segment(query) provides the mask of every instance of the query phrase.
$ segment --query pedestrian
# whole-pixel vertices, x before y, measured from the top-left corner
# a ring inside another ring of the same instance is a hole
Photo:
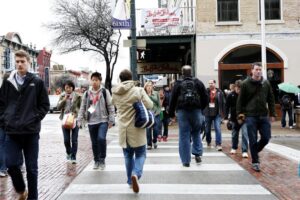
[[[169,86],[165,86],[160,92],[160,98],[161,108],[162,116],[161,125],[161,129],[160,133],[162,133],[162,141],[167,142],[168,136],[168,127],[170,122],[169,111],[170,93],[170,91]],[[159,141],[161,140],[159,136]],[[163,128],[163,132],[162,132],[162,128]]]
[[[281,127],[284,128],[286,127],[286,113],[288,113],[289,120],[288,125],[289,128],[292,129],[293,129],[293,102],[295,98],[294,99],[294,94],[287,93],[283,91],[280,90],[279,93],[279,101],[281,108],[282,115],[281,120]]]
[[[116,106],[118,114],[119,126],[118,124],[119,132],[119,143],[123,150],[125,162],[127,177],[127,181],[128,185],[132,188],[135,193],[139,193],[139,186],[138,181],[142,176],[144,163],[146,159],[146,145],[147,141],[146,137],[145,130],[141,128],[137,128],[134,126],[135,120],[135,110],[132,105],[138,101],[142,101],[146,108],[150,110],[153,106],[153,103],[149,97],[146,93],[143,88],[135,86],[135,81],[132,80],[132,74],[129,70],[125,69],[120,72],[119,78],[121,83],[112,89],[112,103]]]
[[[237,99],[240,92],[240,89],[242,81],[241,80],[237,80],[234,85],[234,91],[230,93],[229,94],[226,99],[225,119],[225,123],[231,123],[232,125],[232,147],[230,153],[232,154],[236,154],[237,152],[239,140],[239,132],[241,129],[242,135],[242,157],[244,158],[248,158],[248,140],[247,127],[245,123],[241,124],[240,125],[237,121],[236,108]],[[226,120],[230,120],[229,122]]]
[[[0,101],[4,102],[4,106],[0,108],[0,113],[3,113],[4,128],[6,135],[5,147],[6,151],[6,163],[8,170],[8,174],[11,176],[13,185],[16,191],[20,195],[19,199],[26,199],[28,194],[28,199],[38,199],[38,164],[39,142],[41,126],[41,121],[45,116],[49,110],[49,105],[50,107],[47,91],[42,80],[33,74],[29,72],[30,62],[30,57],[28,53],[22,50],[20,50],[15,53],[16,70],[12,72],[7,80],[4,80],[0,93]],[[21,164],[22,153],[23,153],[26,167],[28,192],[27,192],[22,173],[20,168]]]
[[[240,93],[238,97],[237,106],[237,113],[240,123],[245,116],[245,122],[246,122],[249,140],[249,144],[251,153],[252,161],[252,169],[258,172],[260,171],[260,162],[258,153],[267,145],[271,137],[271,126],[270,121],[275,121],[276,114],[275,111],[275,102],[274,97],[270,83],[262,77],[262,67],[260,63],[253,63],[251,66],[251,76],[242,82]],[[257,131],[261,136],[259,141],[257,141]]]
[[[201,164],[201,158],[203,151],[202,143],[200,135],[203,119],[202,114],[203,110],[207,105],[208,101],[208,97],[207,92],[203,83],[198,79],[192,77],[192,70],[191,66],[186,65],[182,67],[182,73],[183,79],[176,82],[172,91],[171,96],[169,110],[169,116],[173,118],[175,117],[175,111],[177,112],[177,116],[179,128],[179,153],[181,161],[184,167],[189,167],[191,160],[191,138],[192,140],[192,154],[195,155],[195,160],[197,164]]]
[[[207,91],[208,91],[209,99],[209,103],[205,110],[205,123],[206,123],[205,127],[205,132],[207,144],[208,147],[211,147],[211,139],[212,141],[211,134],[211,126],[212,122],[214,123],[215,135],[215,142],[216,148],[218,151],[222,151],[222,141],[221,124],[222,118],[225,114],[225,100],[223,92],[218,88],[216,88],[216,81],[214,80],[209,80],[209,87]]]
[[[60,96],[57,107],[61,112],[59,119],[61,120],[71,114],[73,115],[75,119],[77,118],[80,107],[81,101],[81,96],[74,91],[75,87],[75,85],[72,80],[68,80],[63,84],[64,91]],[[75,126],[70,129],[71,128],[64,127],[62,124],[62,129],[66,154],[67,161],[69,161],[73,164],[77,164],[76,157],[78,146],[78,136],[79,128],[75,120],[74,119]]]
[[[78,117],[78,126],[80,127],[84,119],[87,121],[92,147],[94,159],[94,164],[93,169],[99,169],[104,170],[105,166],[105,162],[107,147],[107,143],[106,138],[108,129],[112,127],[115,123],[114,114],[114,107],[111,101],[111,96],[108,90],[101,86],[102,78],[101,73],[95,72],[91,74],[91,88],[83,94],[82,100]]]
[[[152,128],[146,128],[147,136],[147,148],[148,150],[152,149],[152,146],[156,149],[158,145],[157,146],[158,136],[160,133],[160,127],[161,121],[160,116],[161,108],[160,104],[160,100],[158,92],[154,91],[153,87],[153,83],[149,81],[145,83],[144,88],[148,96],[149,96],[153,103],[153,107],[152,110],[155,116],[155,122]]]
[[[4,125],[1,121],[0,123],[0,178],[2,177],[6,177],[8,175],[7,170],[5,159],[6,159],[5,152],[5,136],[6,136],[4,131],[3,129],[3,125]]]

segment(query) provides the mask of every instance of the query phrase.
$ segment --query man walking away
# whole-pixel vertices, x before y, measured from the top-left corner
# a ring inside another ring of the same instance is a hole
[[[20,195],[19,199],[27,199],[27,193],[25,184],[20,167],[21,163],[20,157],[24,154],[27,175],[28,199],[38,199],[38,164],[39,142],[39,133],[41,129],[41,121],[45,116],[49,110],[49,101],[46,89],[42,80],[31,73],[28,70],[30,66],[30,57],[28,53],[22,50],[15,52],[15,60],[17,70],[12,72],[7,80],[4,80],[0,93],[0,101],[4,102],[4,107],[0,107],[0,113],[3,113],[4,129],[6,134],[6,163],[9,175],[11,176],[13,185],[16,191]]]
[[[267,145],[271,137],[271,127],[270,120],[275,121],[276,112],[275,114],[275,104],[274,97],[271,86],[267,80],[262,77],[262,67],[260,63],[254,63],[251,67],[251,76],[244,80],[241,86],[240,96],[238,96],[237,107],[237,111],[238,119],[242,119],[246,116],[246,122],[249,139],[249,144],[251,153],[252,161],[252,169],[258,172],[260,171],[260,162],[258,153]],[[257,141],[257,132],[258,130],[261,136],[259,141]],[[268,116],[269,113],[270,118]]]
[[[207,92],[204,85],[200,80],[196,78],[192,78],[192,67],[187,65],[182,67],[183,80],[177,81],[174,86],[171,95],[169,110],[169,116],[175,118],[175,109],[177,113],[178,122],[179,126],[179,152],[182,163],[184,167],[189,167],[191,160],[191,145],[190,140],[191,138],[193,143],[192,148],[192,154],[195,155],[195,160],[197,164],[201,164],[201,158],[203,151],[202,143],[200,135],[201,128],[203,120],[202,113],[208,102],[208,97]]]

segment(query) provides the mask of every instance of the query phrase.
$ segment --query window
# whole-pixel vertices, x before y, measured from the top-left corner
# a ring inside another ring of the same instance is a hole
[[[236,21],[239,21],[239,15],[238,0],[217,0],[217,8],[218,22]]]
[[[281,0],[265,0],[265,19],[268,20],[281,20]],[[260,7],[260,0],[259,2],[259,9]],[[260,15],[260,20],[261,18],[261,13]],[[260,9],[259,12],[260,14]]]

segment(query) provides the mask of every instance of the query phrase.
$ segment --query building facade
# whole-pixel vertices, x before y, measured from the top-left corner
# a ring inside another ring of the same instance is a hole
[[[37,59],[37,66],[38,66],[37,70],[40,78],[45,82],[45,86],[46,86],[48,90],[50,86],[50,63],[52,52],[53,51],[47,51],[44,47],[41,51],[40,49]]]
[[[238,79],[244,79],[250,72],[250,66],[252,62],[261,62],[260,9],[260,0],[197,0],[196,47],[197,77],[207,83],[209,79],[215,79],[220,88],[224,89],[228,88],[229,84]],[[300,0],[265,0],[266,36],[267,58],[267,69],[268,79],[276,86],[279,82],[288,81],[296,85],[300,85],[298,75],[300,72],[300,57],[298,53],[300,49]]]
[[[30,71],[35,73],[37,69],[37,57],[39,52],[37,51],[35,47],[31,45],[23,44],[22,40],[19,34],[14,32],[10,32],[3,36],[0,36],[0,57],[1,55],[0,64],[0,86],[2,83],[4,74],[13,70],[15,70],[15,60],[14,53],[19,50],[23,50],[29,53],[29,54],[31,58],[31,65],[29,71]]]

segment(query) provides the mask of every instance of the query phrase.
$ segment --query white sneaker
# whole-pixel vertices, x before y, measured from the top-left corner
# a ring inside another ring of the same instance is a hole
[[[222,146],[221,145],[217,145],[216,147],[217,151],[222,151]]]
[[[6,171],[0,171],[0,177],[6,177],[8,175]]]
[[[235,149],[231,149],[230,154],[236,154],[237,151]]]
[[[243,158],[248,158],[248,153],[247,152],[243,152],[242,155]]]
[[[291,126],[288,128],[292,129],[295,127]]]

